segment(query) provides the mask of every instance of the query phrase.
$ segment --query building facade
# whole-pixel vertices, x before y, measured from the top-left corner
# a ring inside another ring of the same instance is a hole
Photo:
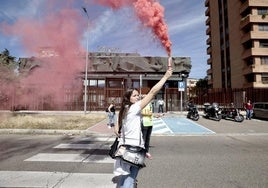
[[[87,66],[79,71],[74,77],[65,77],[59,82],[55,79],[49,82],[44,82],[44,79],[54,77],[49,73],[55,70],[52,67],[57,66],[59,59],[62,61],[61,57],[51,48],[42,48],[39,58],[19,58],[19,73],[25,77],[31,75],[35,71],[42,69],[45,74],[37,74],[39,78],[31,79],[31,82],[14,83],[10,91],[6,91],[0,96],[0,109],[23,110],[82,110],[86,108],[87,111],[97,111],[106,109],[113,100],[119,108],[124,92],[129,88],[138,88],[142,94],[147,93],[161,78],[165,73],[168,68],[168,57],[152,57],[142,56],[137,53],[94,52],[88,54],[88,58],[84,55],[79,55],[72,61],[83,62],[86,58]],[[178,111],[180,106],[180,94],[178,91],[178,80],[182,80],[186,81],[191,69],[191,64],[190,57],[172,57],[172,61],[173,73],[172,77],[168,80],[152,102],[157,111],[157,100],[162,97],[165,101],[165,109],[168,111]],[[49,61],[52,69],[45,69]],[[47,88],[45,93],[41,88]],[[55,72],[60,75],[60,70]],[[183,100],[188,96],[184,95]],[[27,101],[25,98],[27,95]]]
[[[88,101],[89,109],[98,110],[106,108],[106,105],[113,101],[119,106],[124,93],[127,88],[139,88],[141,93],[147,93],[160,79],[165,73],[168,67],[168,57],[151,57],[141,56],[136,53],[119,53],[99,52],[89,53],[88,81],[88,85],[87,89],[88,93]],[[179,92],[174,93],[170,92],[169,88],[178,88],[178,81],[180,76],[184,75],[184,81],[191,71],[191,64],[190,57],[172,57],[173,76],[167,81],[165,85],[156,96],[153,102],[156,109],[157,107],[157,99],[163,98],[169,111],[173,111],[178,110],[179,106],[178,96]]]
[[[205,5],[207,8],[205,13],[207,17],[206,23],[207,27],[206,34],[208,35],[207,44],[207,53],[209,56],[207,63],[211,67],[207,70],[208,82],[210,88],[268,88],[268,0],[206,0]]]

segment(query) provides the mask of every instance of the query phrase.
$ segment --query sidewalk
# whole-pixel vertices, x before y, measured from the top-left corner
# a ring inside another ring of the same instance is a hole
[[[112,128],[109,129],[107,125],[107,121],[109,120],[105,119],[103,120],[100,122],[99,122],[93,126],[87,129],[86,131],[93,133],[101,134],[110,135],[115,135],[114,133],[114,129]]]
[[[221,120],[220,122],[206,119],[202,117],[203,113],[204,112],[200,111],[200,119],[196,123],[205,127],[217,133],[257,133],[268,133],[267,121],[255,120],[249,121],[245,120],[244,122],[240,123],[235,122],[226,120]],[[107,126],[108,119],[105,119],[92,126],[85,130],[69,130],[37,129],[0,129],[0,134],[53,134],[74,135],[88,135],[111,136],[115,136],[113,128],[109,129]],[[75,112],[67,111],[48,111],[42,112],[27,111],[27,113],[33,113],[31,114],[37,113],[60,114],[82,114],[85,112],[79,111],[73,111]],[[177,111],[175,112],[169,112],[165,113],[162,117],[166,117],[185,118],[188,111]],[[87,112],[90,113],[95,113],[99,114],[104,112]]]
[[[101,121],[92,126],[85,130],[69,130],[49,129],[0,129],[0,134],[56,134],[75,135],[82,134],[87,135],[96,134],[110,136],[116,135],[114,134],[114,130],[113,128],[109,129],[107,126],[108,119],[105,119]],[[14,113],[21,114],[21,113],[26,114],[39,114],[58,115],[81,114],[85,113],[82,111],[18,111]],[[185,116],[184,114],[187,112],[169,112],[164,115],[165,116]],[[2,114],[8,114],[13,113],[15,112],[7,111],[1,111]],[[87,112],[87,114],[93,113],[96,114],[102,113],[103,112],[93,111],[91,112]]]

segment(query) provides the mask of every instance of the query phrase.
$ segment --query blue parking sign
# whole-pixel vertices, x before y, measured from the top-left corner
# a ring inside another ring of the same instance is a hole
[[[185,89],[185,82],[181,81],[179,81],[178,84],[178,91],[184,91]]]

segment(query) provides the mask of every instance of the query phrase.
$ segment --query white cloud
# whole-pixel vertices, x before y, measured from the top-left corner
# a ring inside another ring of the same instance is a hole
[[[113,11],[109,9],[110,10],[106,10],[98,19],[94,21],[90,27],[90,42],[93,43],[96,41],[100,40],[103,36],[104,34],[109,32],[114,25],[115,19],[113,19],[114,17],[114,13]]]
[[[44,0],[26,0],[20,1],[14,0],[10,0],[8,1],[2,1],[1,4],[0,9],[1,17],[4,16],[6,21],[7,20],[13,22],[19,18],[30,17],[35,17],[40,12],[42,5],[44,2]]]
[[[180,32],[184,31],[188,32],[192,30],[193,28],[200,27],[202,28],[204,23],[204,18],[202,17],[196,17],[196,18],[184,20],[172,20],[172,22],[169,22],[169,31],[170,35],[174,35]]]

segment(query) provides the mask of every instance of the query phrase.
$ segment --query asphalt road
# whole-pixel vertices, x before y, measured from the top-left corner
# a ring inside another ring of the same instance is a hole
[[[148,167],[141,171],[139,175],[140,187],[148,187],[161,188],[165,187],[180,188],[213,188],[217,187],[232,188],[263,188],[268,187],[268,146],[267,148],[268,140],[267,135],[252,136],[246,135],[229,136],[229,135],[216,136],[185,136],[163,137],[152,137],[152,143],[151,154],[153,155],[154,159],[147,164]]]
[[[204,119],[201,117],[197,123],[216,133],[212,134],[168,134],[154,134],[151,139],[151,145],[150,152],[153,156],[153,160],[146,160],[147,167],[141,170],[138,177],[138,187],[143,188],[161,188],[165,187],[174,188],[245,188],[268,188],[268,130],[267,121],[257,120],[245,121],[240,123],[224,120],[218,122],[211,120]],[[104,135],[95,134],[87,135],[50,135],[4,134],[0,135],[0,187],[100,187],[115,187],[112,181],[113,160],[106,156],[110,145],[114,138],[110,131],[110,134]],[[168,117],[180,117],[171,113]]]

